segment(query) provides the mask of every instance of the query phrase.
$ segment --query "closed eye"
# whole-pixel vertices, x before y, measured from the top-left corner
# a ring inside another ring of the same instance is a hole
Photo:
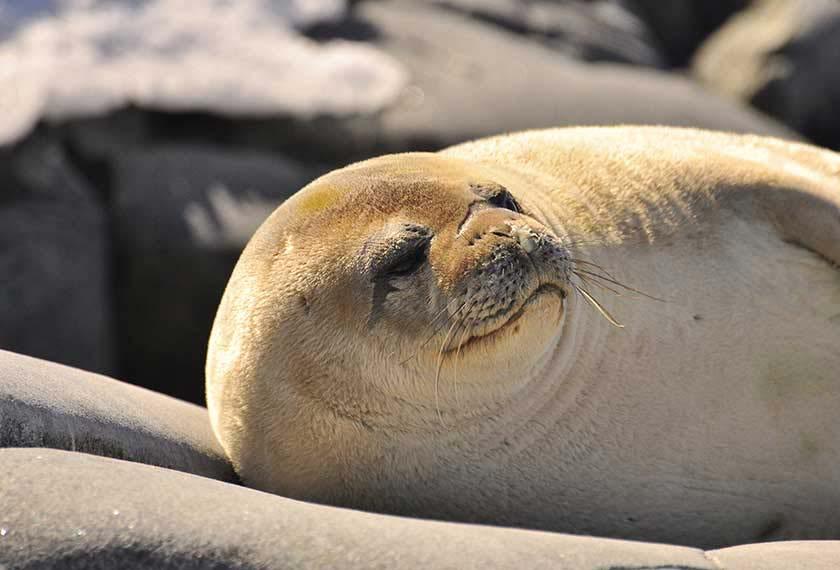
[[[382,268],[381,274],[390,277],[399,277],[408,275],[415,272],[426,262],[428,255],[429,239],[422,239],[406,244],[407,247],[397,255]]]
[[[496,207],[507,209],[518,213],[521,211],[519,205],[513,197],[506,189],[488,198],[489,203]]]

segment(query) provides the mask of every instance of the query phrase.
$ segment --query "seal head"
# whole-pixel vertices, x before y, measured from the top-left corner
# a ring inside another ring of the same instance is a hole
[[[527,204],[488,174],[470,164],[432,154],[385,156],[343,169],[315,181],[280,207],[257,232],[236,268],[217,317],[208,369],[211,417],[218,433],[237,435],[222,439],[240,474],[248,485],[294,497],[348,503],[354,494],[352,479],[365,471],[364,461],[381,462],[388,454],[376,436],[366,454],[355,433],[400,430],[443,431],[482,415],[501,393],[516,389],[517,379],[527,378],[554,348],[562,330],[565,299],[569,290],[570,254],[554,232],[530,214]],[[354,448],[352,459],[341,441]],[[334,494],[346,490],[344,499]]]

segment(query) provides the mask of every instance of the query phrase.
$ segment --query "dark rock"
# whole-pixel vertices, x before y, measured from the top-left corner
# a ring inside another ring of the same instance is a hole
[[[635,15],[626,9],[620,0],[598,0],[592,1],[570,0],[551,1],[547,0],[436,0],[437,3],[531,38],[576,60],[624,63],[652,67],[664,67],[664,60],[655,41],[644,23]]]
[[[737,15],[705,43],[697,55],[694,65],[696,75],[714,89],[748,103],[779,119],[823,146],[840,148],[840,24],[840,4],[835,0],[758,0],[747,10]]]
[[[651,30],[668,62],[672,67],[683,67],[689,62],[692,55],[705,39],[734,14],[748,5],[750,0],[631,0],[622,0],[628,9],[639,16]]]
[[[4,485],[0,486],[0,568],[118,568],[126,570],[137,568],[292,568],[296,569],[351,568],[438,568],[465,569],[516,568],[563,570],[601,570],[611,568],[670,567],[711,570],[717,567],[698,550],[682,547],[392,517],[310,504],[169,470],[64,451],[21,449],[0,451]]]
[[[45,447],[78,451],[167,467],[221,480],[232,481],[236,478],[224,453],[211,430],[207,410],[96,374],[0,350],[0,447]]]
[[[119,335],[120,376],[128,381],[193,402],[204,402],[203,366],[210,328],[227,279],[242,248],[259,225],[281,202],[312,179],[316,172],[281,156],[193,146],[163,146],[147,150],[126,151],[114,158],[112,204],[117,233],[116,301]]]
[[[48,132],[34,135],[18,145],[0,150],[0,285],[0,347],[100,372],[112,372],[112,322],[107,239],[108,228],[104,211],[93,189],[68,160],[59,142]]]

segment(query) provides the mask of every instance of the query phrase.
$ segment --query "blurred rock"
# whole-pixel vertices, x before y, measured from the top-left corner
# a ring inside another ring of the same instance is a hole
[[[749,103],[784,122],[823,146],[840,148],[840,22],[840,4],[835,0],[757,0],[749,9],[737,15],[705,43],[695,59],[693,71],[703,81],[720,92]]]
[[[109,278],[108,224],[95,192],[69,161],[61,146],[51,133],[39,133],[17,146],[0,149],[0,276],[0,347],[99,372],[110,372],[113,366],[111,296]]]
[[[652,67],[664,67],[664,60],[654,39],[644,23],[618,0],[597,0],[593,1],[567,0],[434,0],[439,4],[524,35],[579,61],[612,62]]]
[[[204,403],[203,367],[210,328],[227,279],[242,248],[261,222],[286,198],[310,181],[317,174],[311,169],[282,156],[190,145],[178,145],[129,150],[115,156],[113,164],[112,208],[115,226],[116,271],[114,281],[119,334],[118,344],[120,376],[127,381],[196,403]]]
[[[224,453],[211,430],[207,410],[105,377],[49,362],[0,350],[0,447],[45,447],[70,450],[163,466],[211,478],[232,481],[237,479]]]
[[[340,116],[377,112],[394,99],[405,82],[404,70],[390,58],[368,45],[347,42],[320,46],[301,35],[298,28],[341,18],[346,8],[344,0],[324,0],[208,2],[201,0],[110,0],[102,3],[85,0],[40,0],[36,2],[1,2],[0,10],[0,145],[22,139],[40,120],[63,120],[100,115],[131,104],[172,111],[204,110],[233,116],[282,114],[309,117],[324,114]]]
[[[524,129],[571,125],[654,124],[697,127],[791,137],[796,136],[777,124],[738,105],[713,96],[690,81],[650,70],[609,64],[587,65],[562,57],[542,46],[434,6],[383,2],[359,4],[356,15],[380,31],[379,45],[410,69],[412,81],[399,102],[381,113],[375,134],[377,141],[388,145],[387,151],[410,148],[438,148],[473,138]]]
[[[509,529],[407,519],[310,504],[169,470],[64,451],[21,449],[0,451],[4,480],[0,490],[0,567],[19,568],[185,569],[192,568],[396,569],[407,568],[570,570],[669,568],[712,570],[716,567],[698,550],[682,547]],[[804,560],[819,557],[803,549]]]
[[[621,0],[627,9],[639,16],[647,25],[659,43],[661,52],[672,67],[682,67],[687,65],[695,51],[707,37],[717,29],[731,16],[749,5],[750,0]]]

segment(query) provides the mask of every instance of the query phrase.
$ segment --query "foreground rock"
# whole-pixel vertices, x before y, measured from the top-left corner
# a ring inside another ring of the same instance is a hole
[[[212,478],[232,481],[235,476],[211,430],[207,410],[102,376],[5,351],[0,351],[0,447],[45,447],[71,450],[167,467]],[[79,484],[90,485],[86,479],[79,479]],[[0,472],[7,468],[0,460]],[[10,483],[6,480],[1,487],[6,488]]]
[[[840,542],[799,542],[744,546],[706,553],[685,547],[390,517],[305,503],[165,469],[63,451],[30,449],[0,450],[0,463],[5,481],[0,490],[0,564],[10,568],[179,568],[312,568],[402,568],[600,570],[834,570],[840,555]]]
[[[575,570],[659,567],[669,564],[700,570],[716,568],[700,551],[687,548],[525,531],[404,519],[308,504],[168,470],[61,451],[24,449],[0,451],[5,484],[0,489],[0,563],[15,568],[30,566],[58,568],[347,568],[514,568]]]
[[[840,4],[835,0],[758,0],[749,9],[735,16],[706,42],[698,53],[693,68],[696,75],[713,89],[748,103],[775,117],[824,146],[840,149],[840,73]]]

